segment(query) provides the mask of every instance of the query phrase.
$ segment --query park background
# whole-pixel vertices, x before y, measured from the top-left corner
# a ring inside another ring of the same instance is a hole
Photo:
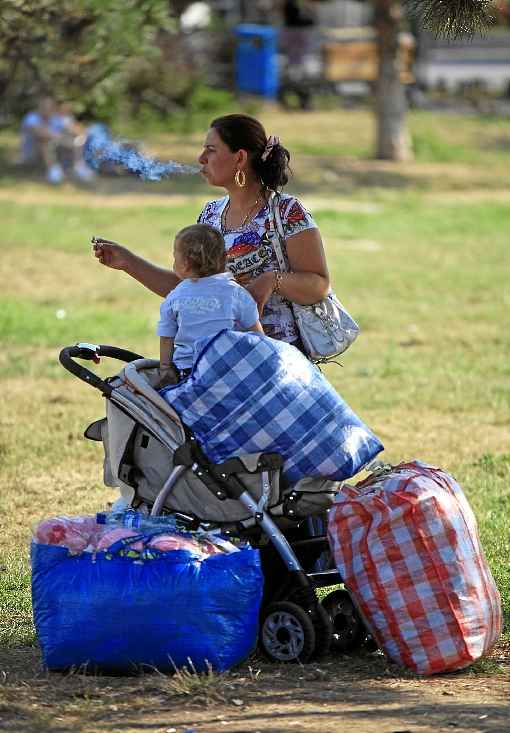
[[[475,668],[476,674],[500,676],[507,669],[510,599],[508,482],[510,477],[508,279],[510,120],[506,83],[490,86],[491,72],[449,83],[448,73],[429,87],[423,83],[406,90],[405,128],[410,144],[405,160],[378,159],[377,99],[371,84],[321,85],[308,110],[291,94],[284,100],[239,91],[235,85],[235,23],[262,21],[234,2],[235,17],[213,6],[208,27],[184,30],[178,21],[185,4],[165,14],[162,3],[134,3],[130,8],[146,10],[145,36],[139,37],[140,20],[114,2],[102,3],[112,11],[100,26],[86,25],[82,11],[88,3],[44,2],[38,10],[59,9],[71,35],[93,28],[98,38],[97,55],[81,62],[92,75],[82,82],[61,70],[55,52],[62,38],[39,42],[41,64],[30,85],[22,62],[7,76],[4,52],[0,72],[3,89],[0,136],[0,244],[1,248],[0,357],[0,467],[2,532],[0,538],[0,709],[14,730],[44,730],[63,699],[61,730],[71,721],[82,730],[102,715],[90,701],[121,704],[100,682],[75,681],[52,697],[49,680],[36,671],[40,663],[32,624],[28,550],[33,523],[55,514],[94,513],[115,496],[103,487],[101,449],[83,439],[83,428],[105,412],[100,395],[63,371],[57,360],[61,348],[79,341],[109,343],[152,356],[157,355],[156,324],[160,301],[123,274],[102,268],[91,255],[90,239],[93,234],[119,241],[162,265],[169,264],[174,231],[196,219],[204,201],[218,194],[196,177],[174,177],[152,184],[120,171],[98,176],[90,186],[71,181],[50,188],[41,172],[20,170],[16,164],[19,120],[40,94],[51,91],[72,102],[83,124],[101,118],[116,136],[132,141],[139,149],[164,160],[194,163],[211,117],[238,110],[254,114],[292,151],[293,178],[287,189],[301,197],[321,228],[335,289],[361,324],[362,335],[341,361],[344,366],[328,365],[324,371],[343,397],[385,443],[384,459],[393,463],[418,458],[449,470],[464,488],[476,514],[485,551],[503,599],[506,633],[492,658]],[[497,3],[498,23],[483,35],[455,41],[428,36],[430,54],[457,54],[457,70],[466,66],[463,53],[499,70],[510,63],[506,8]],[[218,54],[218,80],[209,78],[204,65],[208,34]],[[355,681],[381,675],[382,663],[366,659],[353,672]],[[27,14],[25,48],[33,55],[37,16]],[[92,82],[101,58],[111,64],[111,74]],[[140,57],[128,56],[124,44],[145,51]],[[138,87],[126,83],[125,66],[132,70]],[[214,682],[228,700],[228,683]],[[112,374],[112,364],[102,364],[99,373]],[[402,18],[403,32],[410,32],[412,23]],[[100,15],[102,4],[89,3]],[[155,28],[162,43],[154,46]]]

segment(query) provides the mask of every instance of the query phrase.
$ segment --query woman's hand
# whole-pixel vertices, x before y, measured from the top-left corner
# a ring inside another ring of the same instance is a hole
[[[125,247],[115,242],[100,238],[93,237],[92,240],[93,249],[95,257],[104,265],[113,269],[122,270],[126,269],[130,257],[132,253]]]
[[[268,271],[251,280],[247,283],[243,285],[256,301],[260,315],[262,315],[265,306],[273,291],[274,281],[274,272]]]
[[[115,242],[101,238],[92,237],[92,241],[94,256],[105,266],[125,272],[154,293],[164,298],[181,281],[173,271],[158,266],[144,259],[125,247]]]
[[[237,283],[242,286],[245,287],[252,281],[252,276],[248,273],[243,273],[236,275],[234,278]]]

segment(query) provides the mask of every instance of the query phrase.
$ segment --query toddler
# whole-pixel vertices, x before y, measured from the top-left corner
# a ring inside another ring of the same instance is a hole
[[[190,375],[193,363],[196,340],[206,336],[214,336],[225,328],[263,333],[256,302],[246,289],[237,284],[229,272],[225,272],[226,256],[224,239],[219,231],[207,224],[195,224],[184,228],[176,234],[174,245],[174,271],[182,281],[168,295],[161,306],[157,333],[160,337],[160,379],[159,388],[169,384],[174,384]]]

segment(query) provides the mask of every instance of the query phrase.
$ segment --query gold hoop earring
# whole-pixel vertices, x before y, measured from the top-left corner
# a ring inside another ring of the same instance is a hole
[[[238,187],[244,187],[246,184],[246,175],[244,171],[240,169],[236,171],[236,172],[234,180]]]

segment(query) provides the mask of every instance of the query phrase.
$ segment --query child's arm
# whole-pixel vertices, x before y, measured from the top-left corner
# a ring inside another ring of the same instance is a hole
[[[238,330],[249,331],[264,334],[260,320],[257,305],[252,296],[243,288],[239,287],[237,291],[237,300],[236,304],[237,308],[237,316]]]
[[[158,384],[158,388],[177,383],[177,376],[172,361],[174,349],[174,338],[166,337],[160,337],[160,366],[159,370],[160,378]]]
[[[264,332],[261,324],[259,320],[257,320],[254,324],[245,330],[259,333],[264,334]]]
[[[169,369],[172,365],[172,361],[174,349],[174,338],[160,336],[160,369]]]
[[[160,358],[159,379],[155,388],[160,389],[165,386],[178,383],[178,376],[174,368],[172,363],[174,351],[174,342],[178,329],[177,327],[176,316],[172,308],[172,293],[161,303],[160,310],[160,319],[157,325],[156,331],[160,339]]]

